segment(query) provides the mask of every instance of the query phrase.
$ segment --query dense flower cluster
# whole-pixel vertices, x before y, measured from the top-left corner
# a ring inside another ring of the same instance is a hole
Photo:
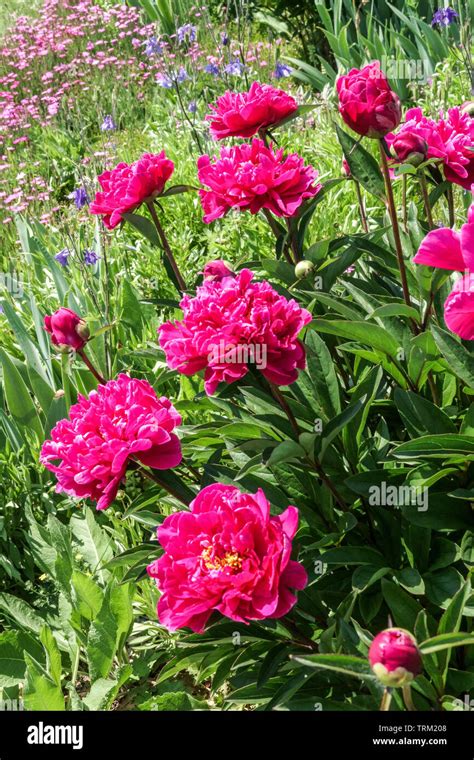
[[[248,92],[236,92],[226,91],[212,108],[213,113],[206,117],[210,124],[211,133],[216,140],[234,136],[243,138],[252,137],[260,131],[277,124],[297,110],[298,106],[294,98],[285,92],[255,81]]]
[[[397,127],[401,119],[401,107],[399,97],[392,91],[378,61],[365,66],[361,69],[351,69],[348,74],[338,78],[336,85],[339,101],[339,111],[346,124],[353,130],[360,135],[372,138],[380,138]]]
[[[305,367],[305,349],[298,336],[303,327],[311,321],[311,315],[294,300],[289,301],[278,293],[268,282],[254,282],[254,273],[245,268],[236,277],[225,267],[220,270],[207,270],[204,284],[198,288],[195,298],[185,295],[180,304],[183,314],[183,321],[167,322],[159,328],[159,342],[165,352],[168,365],[187,376],[205,369],[205,389],[209,395],[213,394],[220,382],[231,383],[245,376],[253,363],[268,380],[277,385],[287,385],[297,380],[298,370]]]
[[[474,181],[474,118],[457,108],[450,108],[445,116],[441,115],[438,120],[425,116],[420,107],[407,110],[405,121],[396,134],[387,135],[387,142],[392,145],[401,138],[420,138],[427,144],[426,159],[439,159],[442,164],[446,179],[469,190]]]
[[[463,339],[474,340],[474,204],[469,208],[467,224],[463,225],[460,233],[450,228],[441,228],[429,232],[422,242],[414,259],[415,263],[449,270],[465,272],[465,275],[457,280],[444,305],[444,316],[446,324],[451,331],[457,334]]]
[[[105,226],[109,229],[114,229],[123,219],[123,214],[129,213],[133,211],[146,201],[151,201],[161,194],[167,181],[174,171],[174,163],[167,158],[163,150],[160,154],[145,154],[137,161],[129,165],[124,162],[119,163],[113,170],[102,173],[98,178],[102,191],[97,192],[94,200],[90,205],[89,209],[91,214],[102,215]]]
[[[281,514],[274,517],[270,516],[270,504],[261,488],[254,494],[243,493],[233,486],[216,483],[203,489],[190,505],[190,511],[175,513],[167,517],[158,530],[158,539],[164,550],[164,555],[147,567],[149,575],[156,579],[161,594],[158,604],[158,616],[161,623],[172,631],[185,627],[201,633],[214,610],[235,621],[247,623],[253,620],[283,617],[297,602],[293,589],[301,590],[307,585],[307,574],[301,564],[291,559],[292,541],[298,526],[298,510],[291,505]]]
[[[314,197],[322,186],[316,183],[318,173],[314,168],[305,165],[303,159],[296,153],[284,156],[282,149],[275,151],[270,147],[266,147],[261,139],[254,139],[251,144],[244,144],[222,148],[219,157],[204,155],[198,159],[198,176],[201,183],[208,188],[200,190],[201,202],[205,213],[204,220],[207,224],[225,215],[233,208],[255,214],[265,208],[280,217],[291,217],[297,212],[305,199]]]
[[[97,509],[103,510],[110,506],[115,497],[131,460],[135,459],[147,466],[158,469],[167,469],[177,466],[182,459],[180,442],[174,430],[181,424],[181,418],[167,397],[158,397],[148,381],[131,378],[121,373],[116,380],[111,380],[90,393],[87,398],[79,395],[77,404],[71,406],[68,419],[59,421],[51,432],[51,439],[44,442],[39,460],[57,476],[57,491],[78,498],[89,498],[97,502]]]

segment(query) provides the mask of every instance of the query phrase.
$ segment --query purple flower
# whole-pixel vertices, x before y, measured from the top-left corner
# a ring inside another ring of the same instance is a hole
[[[188,105],[188,110],[189,112],[194,114],[197,110],[197,104],[195,100],[191,101],[190,101]]]
[[[204,70],[205,72],[214,76],[218,76],[219,74],[219,68],[217,64],[213,63],[210,63],[205,66]]]
[[[65,248],[58,253],[54,256],[55,259],[61,266],[66,267],[68,266],[68,260],[72,253],[69,249]]]
[[[226,32],[222,32],[221,35],[221,44],[224,46],[228,46],[230,41],[228,36]]]
[[[166,89],[170,89],[173,87],[173,83],[171,79],[166,75],[163,73],[157,73],[156,78],[157,84]]]
[[[91,266],[95,265],[99,258],[100,258],[96,252],[90,249],[85,249],[83,252],[83,256],[85,264],[89,266]]]
[[[182,65],[179,70],[175,75],[176,81],[179,85],[180,84],[189,79],[189,77],[184,67]]]
[[[431,23],[432,26],[441,26],[448,27],[450,24],[455,22],[458,17],[458,13],[448,6],[447,8],[439,8],[434,14]]]
[[[241,76],[245,68],[243,63],[237,59],[233,59],[225,66],[224,70],[227,74],[237,76]]]
[[[274,77],[277,79],[279,79],[290,76],[292,73],[291,67],[279,61],[275,64]]]
[[[163,49],[159,41],[156,36],[152,36],[146,41],[145,46],[145,55],[149,56],[158,55],[162,55]]]
[[[196,27],[190,24],[185,24],[177,29],[177,33],[178,41],[181,44],[186,41],[191,43],[195,41],[197,36]]]
[[[112,131],[116,130],[117,127],[111,115],[106,115],[101,125],[101,131]]]
[[[75,205],[78,210],[89,204],[90,200],[84,187],[78,187],[71,193],[69,197],[74,200]]]

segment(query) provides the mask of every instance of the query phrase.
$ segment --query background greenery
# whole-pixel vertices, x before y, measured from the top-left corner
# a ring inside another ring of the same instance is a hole
[[[472,347],[446,332],[441,309],[451,283],[409,263],[427,229],[417,183],[408,182],[408,219],[403,241],[415,314],[403,308],[395,256],[377,170],[371,173],[362,189],[370,230],[362,233],[353,181],[341,177],[342,149],[335,135],[336,109],[332,85],[335,72],[389,53],[404,59],[413,47],[433,66],[431,83],[398,82],[406,103],[415,102],[432,114],[469,99],[469,73],[445,34],[426,31],[431,3],[395,3],[404,16],[386,11],[386,3],[330,3],[301,3],[307,24],[295,24],[296,3],[232,4],[225,24],[218,4],[210,4],[213,27],[245,45],[268,41],[271,66],[258,72],[251,63],[247,77],[269,80],[274,60],[291,60],[295,75],[279,84],[314,109],[277,133],[278,144],[297,152],[318,169],[326,188],[297,232],[304,255],[316,265],[312,277],[298,282],[291,267],[276,257],[275,242],[264,218],[240,214],[205,227],[195,192],[164,199],[160,215],[187,283],[197,285],[205,261],[223,257],[237,267],[248,266],[313,312],[315,320],[305,334],[309,367],[284,394],[302,432],[298,439],[275,401],[251,378],[207,399],[200,377],[186,378],[169,371],[156,341],[156,327],[167,317],[178,314],[176,293],[157,250],[129,224],[107,235],[85,209],[78,211],[68,196],[81,183],[92,190],[103,165],[164,149],[177,166],[172,183],[196,184],[197,134],[205,151],[215,152],[203,121],[209,104],[227,86],[245,89],[245,78],[227,82],[196,73],[182,87],[183,102],[198,102],[192,129],[174,93],[151,82],[142,101],[115,82],[113,67],[98,73],[72,111],[60,112],[51,128],[37,130],[28,147],[11,159],[11,181],[20,170],[15,161],[39,162],[36,171],[47,179],[56,211],[47,224],[37,221],[45,210],[39,203],[0,229],[2,270],[10,276],[1,301],[0,338],[0,684],[4,698],[24,698],[27,709],[378,709],[382,692],[365,662],[372,636],[392,622],[413,631],[423,645],[425,670],[413,686],[417,709],[455,709],[474,686],[473,598],[469,577],[473,562],[474,357]],[[105,515],[55,493],[54,477],[37,463],[41,443],[78,395],[93,389],[95,382],[79,361],[55,355],[42,328],[43,316],[66,304],[88,319],[94,337],[87,350],[108,378],[123,370],[148,379],[158,392],[170,396],[183,416],[183,460],[199,472],[199,483],[184,464],[169,479],[187,495],[214,481],[230,482],[250,491],[263,487],[276,513],[295,503],[302,517],[296,548],[311,578],[287,622],[271,620],[248,626],[217,618],[203,635],[169,634],[156,620],[157,593],[144,568],[159,553],[154,529],[180,502],[134,473]],[[369,487],[380,481],[430,487],[429,509],[369,505]],[[139,0],[144,15],[165,33],[186,20],[192,4],[163,2]],[[433,326],[413,338],[408,319],[419,319],[433,295]],[[345,506],[336,504],[314,468],[318,461],[337,485]],[[456,225],[464,223],[469,195],[455,188]],[[108,136],[100,131],[100,115],[112,112],[119,128]],[[434,206],[435,222],[447,225],[447,203],[442,195]],[[62,268],[53,258],[64,246],[75,250],[68,269]],[[91,247],[101,256],[96,267],[86,267],[80,255]],[[401,697],[395,693],[393,709],[405,709]],[[323,421],[323,435],[313,432],[316,420]],[[305,648],[303,638],[312,640],[316,654]]]

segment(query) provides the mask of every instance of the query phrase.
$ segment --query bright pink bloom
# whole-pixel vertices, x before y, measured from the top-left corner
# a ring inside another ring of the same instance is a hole
[[[298,510],[291,505],[281,514],[271,518],[269,502],[261,488],[254,494],[242,493],[234,486],[215,483],[201,490],[190,506],[190,511],[175,513],[167,517],[157,531],[158,539],[164,550],[164,555],[147,567],[149,575],[156,579],[161,595],[158,604],[158,615],[160,622],[172,631],[185,627],[201,633],[214,610],[237,622],[247,623],[252,620],[283,617],[293,607],[297,600],[291,589],[303,589],[307,583],[307,575],[302,565],[290,559],[293,539],[298,527]]]
[[[229,268],[223,260],[214,260],[216,261],[209,262],[205,264],[203,272],[203,276],[205,280],[210,280],[217,281],[229,276],[233,277],[234,273]]]
[[[454,333],[458,335],[465,340],[474,340],[474,273],[468,273],[456,281],[451,292],[447,298],[444,305],[444,317],[447,327]]]
[[[144,201],[151,201],[162,193],[166,182],[171,176],[174,170],[174,163],[167,158],[163,150],[160,154],[145,154],[137,161],[129,165],[123,162],[119,163],[113,170],[104,172],[97,178],[104,192],[97,192],[95,199],[88,208],[91,214],[102,215],[105,226],[109,229],[116,227],[123,219],[123,214],[130,213],[139,207]]]
[[[82,318],[69,308],[62,307],[51,315],[45,316],[44,321],[44,328],[51,336],[51,340],[54,345],[61,347],[70,347],[76,351],[81,350],[89,338],[86,322]]]
[[[339,99],[339,111],[345,123],[358,134],[372,138],[380,138],[397,127],[401,119],[401,107],[399,97],[392,91],[386,78],[380,68],[380,63],[376,61],[360,69],[351,69],[348,74],[341,77],[336,81],[336,87]]]
[[[441,228],[430,231],[423,240],[413,260],[414,263],[437,267],[443,269],[461,271],[468,269],[474,270],[474,204],[472,204],[468,213],[468,222],[461,227],[460,233],[450,228]]]
[[[449,270],[465,271],[466,275],[457,280],[444,305],[444,318],[449,329],[463,339],[474,340],[474,276],[472,272],[474,268],[474,203],[469,210],[467,223],[461,227],[460,234],[450,228],[442,228],[430,231],[422,242],[418,251],[413,259],[414,263],[427,265]]]
[[[392,144],[406,134],[419,136],[427,143],[428,149],[426,155],[426,159],[441,159],[446,179],[467,189],[474,183],[474,119],[468,113],[464,113],[458,108],[452,108],[448,110],[446,117],[441,116],[438,121],[424,115],[420,107],[407,110],[405,123],[401,127],[396,135],[387,135],[387,143]]]
[[[211,189],[203,189],[199,191],[204,212],[204,222],[209,223],[220,217],[225,216],[232,207],[242,211],[248,210],[254,215],[264,208],[281,217],[293,217],[305,199],[312,197],[320,190],[321,185],[315,184],[318,174],[316,170],[309,166],[305,166],[302,158],[295,153],[284,157],[281,149],[274,152],[272,148],[267,148],[260,139],[254,139],[251,144],[243,144],[221,149],[220,158],[214,157],[213,163],[209,155],[203,155],[198,160],[198,176],[201,183]]]
[[[106,509],[114,500],[130,460],[135,459],[147,466],[157,469],[168,469],[178,465],[182,457],[179,439],[173,431],[181,422],[181,418],[167,397],[158,398],[149,382],[120,374],[116,380],[111,380],[90,393],[87,399],[79,394],[77,404],[71,406],[68,419],[60,420],[51,432],[51,439],[44,442],[39,460],[51,471],[55,473],[58,481],[57,491],[78,498],[90,498],[97,502],[97,509]]]
[[[402,686],[414,680],[422,671],[422,659],[415,639],[412,634],[403,629],[390,628],[381,632],[373,639],[369,651],[369,662],[378,679],[386,686]]]
[[[277,385],[289,385],[297,379],[298,370],[305,368],[305,349],[297,337],[303,327],[311,321],[311,314],[300,306],[295,300],[288,301],[285,297],[277,293],[267,281],[253,282],[254,273],[244,268],[237,276],[228,276],[218,280],[206,279],[193,298],[185,294],[180,304],[184,314],[183,321],[167,322],[159,327],[159,342],[165,352],[168,366],[188,376],[204,369],[205,388],[208,395],[212,395],[220,382],[231,383],[247,375],[249,364],[254,364],[268,380]]]
[[[217,140],[233,136],[246,138],[251,137],[263,129],[274,126],[297,110],[298,105],[294,98],[285,92],[269,85],[253,82],[249,91],[240,93],[227,91],[217,99],[216,105],[211,107],[213,114],[206,117],[210,124],[211,133]]]

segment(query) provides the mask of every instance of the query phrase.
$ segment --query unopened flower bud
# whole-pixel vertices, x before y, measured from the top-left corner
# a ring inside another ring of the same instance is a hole
[[[404,163],[408,163],[415,167],[419,165],[427,158],[428,145],[426,141],[419,135],[413,132],[403,132],[395,137],[391,145],[391,151],[393,156],[400,161]]]
[[[62,350],[68,350],[71,348],[76,351],[82,349],[90,335],[86,322],[72,310],[65,307],[62,307],[51,315],[44,318],[44,329],[50,334],[53,345],[57,346]]]
[[[372,670],[382,684],[389,687],[398,687],[406,685],[415,679],[422,671],[422,659],[415,639],[411,633],[403,629],[397,628],[390,628],[381,632],[374,638],[370,647],[368,656]]]
[[[224,260],[215,260],[205,264],[203,272],[204,280],[215,281],[219,281],[225,277],[234,276],[234,274],[227,264]]]
[[[304,260],[297,263],[295,267],[295,274],[298,279],[302,279],[308,276],[314,269],[314,264],[310,261]]]
[[[346,159],[344,157],[342,160],[342,166],[341,168],[342,174],[349,178],[352,176],[350,167]]]

